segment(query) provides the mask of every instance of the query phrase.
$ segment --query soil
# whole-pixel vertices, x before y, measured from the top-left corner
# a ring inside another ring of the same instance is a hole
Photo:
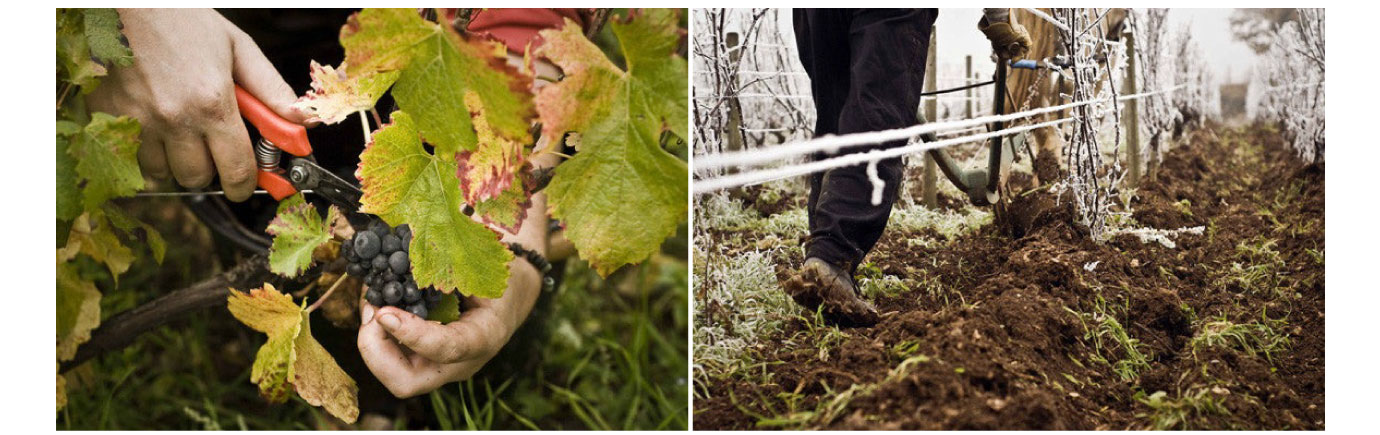
[[[1187,143],[1166,153],[1156,179],[1143,181],[1131,208],[1138,225],[1162,229],[1205,226],[1205,233],[1179,235],[1173,249],[1126,234],[1098,244],[1073,222],[1070,202],[1043,191],[1015,193],[1001,222],[931,248],[908,247],[916,235],[889,230],[868,258],[887,274],[941,284],[936,292],[922,286],[874,301],[883,319],[873,327],[843,329],[848,338],[822,351],[811,342],[811,326],[798,319],[762,346],[760,376],[696,377],[695,429],[807,428],[812,429],[1127,429],[1164,428],[1211,429],[1325,429],[1324,165],[1301,163],[1272,126],[1233,127],[1213,126],[1192,133]],[[1189,343],[1210,321],[1226,319],[1241,324],[1267,321],[1289,338],[1288,345],[1267,355],[1236,346],[1194,347]],[[1112,367],[1130,353],[1105,335],[1099,344],[1096,333],[1099,312],[1117,320],[1149,363],[1125,378]],[[1264,264],[1268,279],[1253,283],[1229,279],[1235,269]],[[838,412],[814,414],[781,427],[769,423],[794,411],[827,410],[832,402]],[[1148,396],[1161,391],[1178,406],[1153,407]],[[1252,246],[1267,246],[1278,258],[1249,251]],[[919,355],[929,357],[900,368],[902,360]],[[789,274],[801,261],[778,269],[778,275]]]

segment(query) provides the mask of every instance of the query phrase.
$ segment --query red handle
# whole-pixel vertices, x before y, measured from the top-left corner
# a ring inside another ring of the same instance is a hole
[[[284,151],[297,156],[307,156],[313,152],[307,136],[305,127],[291,122],[283,118],[247,91],[236,84],[235,89],[236,99],[241,115],[257,128],[262,136]]]
[[[236,84],[235,89],[236,99],[241,115],[254,125],[261,135],[280,149],[296,156],[306,156],[312,153],[312,149],[303,126],[295,124],[283,118],[247,91]],[[260,168],[257,175],[257,184],[268,192],[277,200],[282,200],[298,191],[279,171],[271,171]]]

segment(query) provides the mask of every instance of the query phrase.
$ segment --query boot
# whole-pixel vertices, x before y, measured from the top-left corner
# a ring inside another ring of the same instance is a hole
[[[856,284],[845,270],[817,258],[808,258],[799,273],[786,282],[784,287],[789,295],[799,304],[811,312],[819,310],[826,321],[842,326],[870,326],[879,322],[879,315],[876,309],[862,298]]]

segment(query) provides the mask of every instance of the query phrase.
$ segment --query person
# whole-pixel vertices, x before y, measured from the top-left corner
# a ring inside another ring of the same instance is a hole
[[[794,9],[793,22],[799,59],[811,81],[811,91],[817,112],[815,136],[856,133],[901,128],[913,125],[923,88],[929,41],[938,9]],[[881,319],[876,309],[862,297],[853,275],[857,266],[878,241],[899,194],[904,167],[900,157],[877,161],[875,174],[885,183],[879,204],[871,202],[873,186],[866,165],[843,166],[810,175],[807,217],[809,230],[803,266],[783,286],[792,299],[809,311],[819,311],[826,321],[845,326],[870,326]],[[1028,49],[1031,40],[1022,26],[1013,22],[1007,9],[985,9],[978,26],[991,42],[995,53],[1002,58],[1020,58]],[[905,140],[853,148],[848,152],[861,152],[903,146]],[[829,156],[820,152],[811,158],[821,159]]]
[[[137,60],[130,66],[113,68],[103,83],[85,99],[90,110],[132,116],[142,123],[138,161],[145,174],[158,179],[172,178],[183,187],[195,189],[208,186],[218,177],[227,199],[238,202],[250,197],[256,187],[256,166],[248,132],[234,99],[234,84],[239,84],[285,119],[308,127],[307,115],[292,107],[298,96],[250,36],[213,9],[119,9],[123,32]],[[511,274],[504,297],[493,299],[472,298],[459,320],[442,326],[393,307],[376,308],[361,300],[361,324],[356,342],[367,368],[391,393],[401,398],[425,394],[444,384],[470,378],[502,349],[531,311],[541,291],[543,275],[521,257],[510,263]],[[509,48],[509,63],[523,62],[521,52],[530,44],[540,44],[537,31],[564,25],[566,17],[584,25],[592,14],[586,9],[528,9],[524,10],[483,10],[472,18],[469,31],[497,38]],[[505,243],[516,243],[545,255],[548,225],[543,194],[534,195],[527,219],[517,234],[493,227]],[[532,66],[539,77],[560,77],[554,66],[538,59]],[[535,168],[554,166],[556,159],[532,161]],[[533,93],[547,82],[535,79]],[[538,143],[537,148],[556,144]]]

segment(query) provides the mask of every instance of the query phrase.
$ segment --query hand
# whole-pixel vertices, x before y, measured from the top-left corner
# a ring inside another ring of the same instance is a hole
[[[529,314],[541,290],[542,275],[524,259],[519,258],[510,263],[511,273],[505,293],[499,299],[464,298],[465,310],[458,321],[447,324],[429,321],[394,307],[376,308],[361,299],[361,323],[357,343],[363,359],[373,374],[397,397],[406,398],[427,393],[447,383],[470,378],[498,353]],[[543,194],[533,196],[526,220],[518,234],[503,233],[505,242],[516,242],[544,254],[547,226]]]
[[[302,124],[307,117],[290,107],[297,97],[249,36],[211,9],[120,9],[119,14],[136,61],[130,67],[113,68],[108,76],[86,100],[92,110],[138,118],[142,126],[138,159],[145,174],[162,180],[171,174],[182,187],[197,188],[208,186],[217,172],[228,200],[243,201],[251,195],[256,185],[256,165],[248,135],[235,103],[234,84],[238,83],[284,118]]]
[[[1028,51],[1032,42],[1028,32],[1024,26],[1013,22],[989,22],[988,18],[984,16],[978,23],[979,30],[983,32],[992,44],[993,51],[1002,59],[1022,59]]]

